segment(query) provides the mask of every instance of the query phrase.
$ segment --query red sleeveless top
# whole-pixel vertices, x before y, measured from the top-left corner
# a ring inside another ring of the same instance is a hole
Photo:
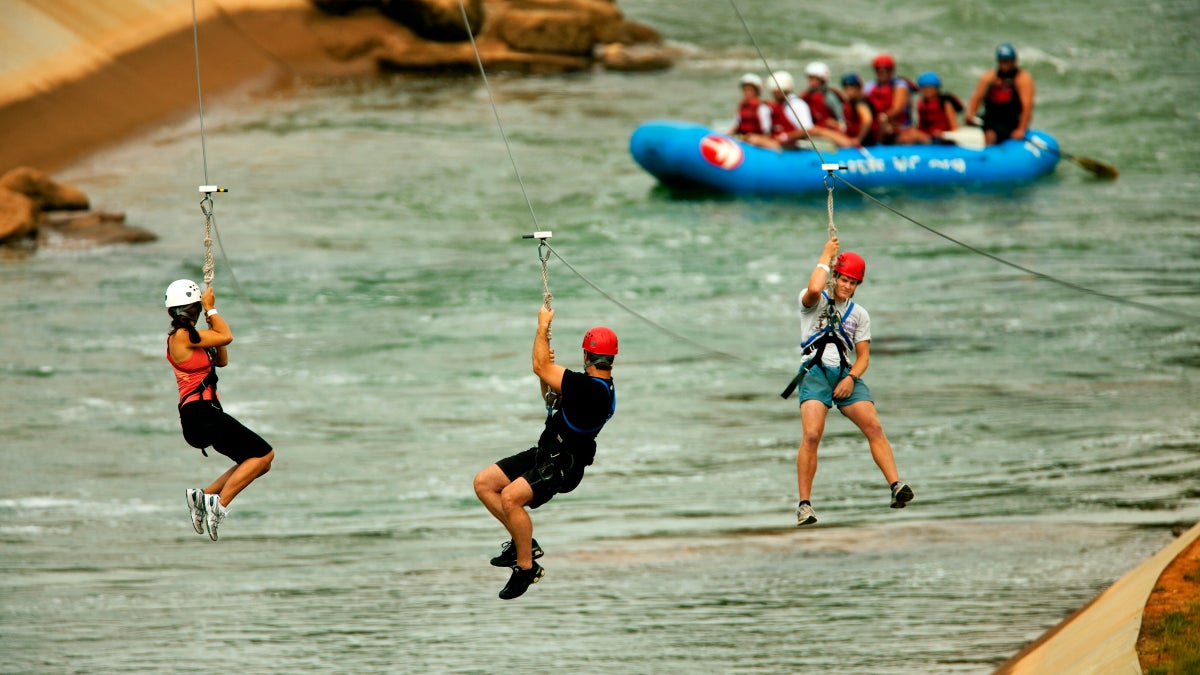
[[[173,367],[179,390],[180,400],[178,405],[205,399],[204,392],[209,391],[208,398],[213,400],[218,398],[214,387],[196,392],[213,367],[212,360],[206,349],[193,349],[189,358],[182,363],[177,363],[171,358],[168,338],[167,359]]]

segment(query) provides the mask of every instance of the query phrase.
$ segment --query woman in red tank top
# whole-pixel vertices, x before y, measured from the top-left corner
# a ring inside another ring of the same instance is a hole
[[[226,516],[228,504],[249,484],[269,470],[274,457],[274,450],[266,441],[222,410],[217,394],[215,369],[228,364],[227,346],[234,339],[231,330],[215,308],[215,295],[211,287],[201,293],[198,284],[183,278],[171,284],[166,291],[165,305],[172,321],[167,340],[167,358],[174,371],[179,392],[178,410],[185,442],[203,451],[209,446],[233,460],[234,464],[205,488],[189,488],[185,492],[195,531],[201,535],[207,530],[211,540],[217,540],[219,525]],[[195,325],[203,310],[208,327],[200,331]]]

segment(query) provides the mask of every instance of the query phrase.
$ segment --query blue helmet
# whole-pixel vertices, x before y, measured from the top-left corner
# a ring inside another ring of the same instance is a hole
[[[862,78],[856,73],[846,73],[841,79],[842,86],[856,85],[861,87],[863,84]]]
[[[937,73],[932,71],[928,71],[921,74],[916,80],[918,87],[925,87],[930,86],[940,88],[942,83]]]
[[[1017,56],[1015,48],[1009,43],[1005,43],[998,46],[996,52],[996,58],[998,61],[1003,60],[1016,60]]]

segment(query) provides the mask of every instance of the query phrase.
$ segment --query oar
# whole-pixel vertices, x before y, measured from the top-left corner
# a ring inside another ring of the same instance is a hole
[[[1115,181],[1120,174],[1114,166],[1091,158],[1076,156],[1059,149],[1051,149],[1040,137],[1034,136],[1030,139],[1037,145],[1043,149],[1055,152],[1062,158],[1074,163],[1097,177]]]
[[[974,150],[983,150],[986,146],[984,134],[983,130],[978,127],[962,127],[955,130],[942,132],[941,137],[946,140],[962,148]]]

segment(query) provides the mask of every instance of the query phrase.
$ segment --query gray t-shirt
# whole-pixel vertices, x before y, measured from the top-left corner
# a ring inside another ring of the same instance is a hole
[[[843,333],[850,338],[850,348],[847,352],[847,360],[852,364],[855,360],[854,344],[871,339],[870,318],[867,310],[858,303],[854,303],[849,315],[845,316],[847,308],[852,301],[835,304],[834,312],[838,321],[845,317],[839,336]],[[802,302],[803,291],[800,295],[801,315],[801,344],[805,343],[824,330],[827,317],[826,308],[832,300],[826,292],[822,292],[817,301],[812,307],[805,307]],[[820,356],[825,365],[835,368],[841,366],[836,348],[828,344]]]

